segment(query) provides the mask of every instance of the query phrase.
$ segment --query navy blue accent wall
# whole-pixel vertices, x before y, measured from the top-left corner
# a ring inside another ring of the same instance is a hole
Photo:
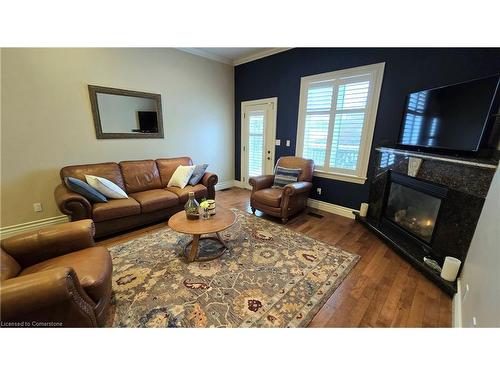
[[[406,96],[411,92],[429,88],[452,84],[489,75],[500,73],[500,48],[494,48],[367,48],[297,48],[235,67],[235,178],[240,180],[241,102],[245,101],[278,96],[277,127],[276,138],[281,139],[281,146],[276,146],[276,159],[283,156],[295,154],[300,86],[300,77],[382,62],[386,63],[372,147],[383,145],[390,146],[395,144],[397,140]],[[367,182],[363,185],[315,177],[313,181],[315,186],[311,198],[357,209],[361,202],[367,201],[370,181],[374,165],[374,153],[372,149]],[[322,196],[316,194],[316,187],[322,187]],[[291,146],[286,148],[285,143],[287,139],[291,140]]]

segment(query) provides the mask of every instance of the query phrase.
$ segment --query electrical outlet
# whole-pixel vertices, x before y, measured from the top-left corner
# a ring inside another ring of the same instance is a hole
[[[290,140],[286,140],[286,146],[289,147],[290,147]]]
[[[281,140],[279,139],[275,139],[275,146],[280,146],[281,144]]]
[[[316,190],[318,195],[321,195],[322,194],[322,190],[319,186]]]
[[[43,211],[42,204],[40,203],[34,203],[33,206],[34,212],[39,212]]]

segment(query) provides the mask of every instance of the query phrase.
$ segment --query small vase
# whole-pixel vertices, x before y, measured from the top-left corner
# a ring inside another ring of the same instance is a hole
[[[202,219],[206,220],[210,219],[210,213],[208,209],[200,208],[200,214]]]
[[[194,193],[195,192],[189,192],[189,197],[184,207],[185,209],[187,219],[192,220],[198,220],[199,218],[199,214],[198,209],[199,211],[199,205],[195,198]]]

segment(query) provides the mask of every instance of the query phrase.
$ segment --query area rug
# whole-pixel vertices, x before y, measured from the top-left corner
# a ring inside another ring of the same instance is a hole
[[[116,327],[299,327],[306,326],[358,261],[358,256],[288,229],[283,226],[233,208],[237,218],[236,224],[221,234],[230,249],[219,258],[211,261],[187,263],[178,253],[191,238],[176,232],[167,227],[109,249],[113,259],[113,296],[109,325]],[[217,246],[208,240],[202,246]]]

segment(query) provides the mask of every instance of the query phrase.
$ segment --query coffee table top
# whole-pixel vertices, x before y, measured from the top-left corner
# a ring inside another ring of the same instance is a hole
[[[184,210],[177,213],[170,218],[168,222],[168,226],[177,232],[187,234],[198,235],[219,232],[228,228],[234,224],[236,220],[235,214],[230,210],[217,206],[215,215],[211,216],[208,220],[201,219],[195,220],[188,220]]]

